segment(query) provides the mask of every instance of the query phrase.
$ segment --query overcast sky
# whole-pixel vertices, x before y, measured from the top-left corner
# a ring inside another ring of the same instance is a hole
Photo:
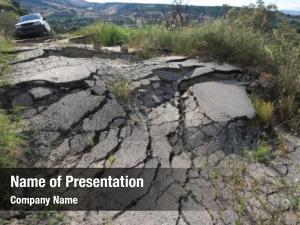
[[[227,4],[233,6],[240,6],[249,5],[250,3],[254,3],[257,1],[255,0],[186,0],[190,3],[188,4],[197,5],[206,5],[204,6],[220,5]],[[300,0],[265,0],[266,3],[273,3],[277,5],[279,9],[298,10],[300,10]],[[103,3],[104,2],[124,2],[143,3],[162,3],[169,4],[173,1],[171,0],[121,0],[87,0],[85,1],[95,2],[99,2]]]

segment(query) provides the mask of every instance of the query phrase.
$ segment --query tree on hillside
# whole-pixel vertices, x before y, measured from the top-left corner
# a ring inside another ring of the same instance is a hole
[[[185,0],[173,0],[173,3],[170,11],[168,11],[164,8],[163,7],[162,13],[163,13],[167,28],[168,27],[180,27],[184,26],[188,24],[190,20],[188,12],[188,8],[187,1]]]

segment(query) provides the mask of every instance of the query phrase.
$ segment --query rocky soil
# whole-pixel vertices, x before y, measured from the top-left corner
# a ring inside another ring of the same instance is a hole
[[[148,60],[141,60],[134,56],[115,52],[99,51],[78,45],[61,47],[50,45],[36,48],[20,48],[11,73],[6,77],[12,85],[1,89],[1,103],[8,110],[16,105],[24,107],[21,115],[29,126],[26,132],[29,150],[21,165],[27,167],[125,168],[182,168],[186,170],[186,179],[179,185],[189,194],[174,196],[177,211],[159,212],[138,212],[125,209],[120,212],[64,212],[62,224],[105,224],[128,225],[140,224],[151,225],[185,224],[190,225],[271,224],[300,225],[300,216],[299,210],[300,194],[299,188],[300,176],[300,141],[290,136],[285,136],[285,143],[288,149],[287,154],[281,155],[275,144],[274,151],[277,156],[266,164],[255,162],[248,153],[257,148],[262,133],[262,129],[256,119],[249,95],[254,82],[252,75],[232,65],[201,61],[178,56],[155,58]],[[111,86],[122,76],[131,81],[134,88],[132,99],[128,102],[120,99]],[[6,216],[4,224],[49,224],[54,217],[44,221],[35,214],[25,214],[21,216]],[[159,201],[165,197],[166,190],[151,194]],[[199,211],[188,211],[189,206],[194,204],[198,206]],[[171,173],[169,179],[177,180]]]

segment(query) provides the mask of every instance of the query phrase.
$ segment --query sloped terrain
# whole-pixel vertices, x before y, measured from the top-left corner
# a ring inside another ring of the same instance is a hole
[[[108,53],[79,46],[66,47],[50,46],[35,49],[21,48],[13,65],[12,72],[6,77],[13,85],[1,89],[1,102],[6,109],[10,109],[15,105],[25,107],[21,115],[29,126],[26,132],[30,152],[20,164],[25,167],[94,168],[182,168],[186,171],[184,180],[176,183],[176,174],[169,174],[170,185],[164,190],[151,189],[143,198],[155,198],[157,203],[171,198],[178,210],[170,212],[142,212],[130,211],[126,208],[120,212],[68,212],[63,220],[65,224],[158,224],[276,224],[299,225],[299,190],[300,142],[291,138],[287,140],[288,153],[265,164],[259,163],[244,155],[245,150],[251,151],[257,147],[262,132],[249,96],[253,82],[252,76],[241,69],[232,65],[201,61],[180,56],[165,57],[141,60],[133,56],[120,53]],[[133,91],[131,101],[124,101],[112,86],[121,76],[132,82]],[[35,219],[30,213],[19,220],[11,216],[6,216],[6,223],[19,224],[35,223]],[[185,192],[181,195],[168,196],[172,191],[172,185],[179,185]],[[196,205],[199,211],[188,211]]]
[[[172,7],[171,5],[153,4],[125,3],[95,3],[89,2],[82,0],[55,0],[51,1],[43,0],[16,0],[20,3],[21,7],[26,9],[31,12],[39,12],[46,16],[50,16],[52,14],[58,16],[63,16],[62,12],[66,13],[66,12],[70,13],[74,16],[77,16],[87,18],[95,18],[103,16],[107,18],[122,18],[127,17],[136,18],[140,17],[147,18],[152,18],[154,20],[158,18],[163,18],[163,11],[170,11]],[[216,18],[221,16],[226,12],[222,11],[222,7],[213,7],[189,6],[189,12],[193,18],[197,18],[205,15],[214,18]]]

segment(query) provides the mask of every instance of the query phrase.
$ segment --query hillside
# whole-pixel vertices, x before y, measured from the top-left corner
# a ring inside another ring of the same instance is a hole
[[[91,3],[81,0],[55,0],[51,1],[41,0],[18,0],[22,8],[26,9],[29,12],[39,12],[46,16],[51,24],[58,30],[64,30],[66,27],[69,31],[76,27],[86,25],[97,20],[113,21],[122,24],[135,24],[137,20],[141,19],[146,22],[161,22],[164,18],[164,13],[170,13],[172,9],[172,5],[150,4],[141,4],[119,3]],[[218,18],[227,12],[228,8],[226,10],[222,7],[212,7],[190,6],[184,10],[194,22],[200,22],[206,20]]]
[[[55,0],[51,1],[41,0],[18,0],[23,8],[27,9],[28,11],[33,12],[39,11],[45,15],[49,15],[60,12],[65,11],[76,13],[77,16],[96,17],[102,16],[115,17],[144,17],[146,18],[150,16],[161,17],[163,16],[163,11],[171,10],[171,5],[151,4],[145,4],[123,3],[91,3],[81,0]],[[188,12],[195,18],[200,18],[204,16],[217,17],[223,14],[223,7],[212,7],[192,6],[188,6]]]

